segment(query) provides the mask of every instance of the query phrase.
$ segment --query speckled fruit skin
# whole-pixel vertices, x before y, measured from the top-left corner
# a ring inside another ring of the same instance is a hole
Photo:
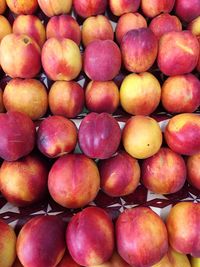
[[[17,240],[16,248],[18,257],[23,266],[36,267],[46,266],[51,267],[55,267],[59,263],[63,256],[65,251],[66,246],[65,239],[65,225],[60,218],[55,216],[46,215],[44,216],[37,216],[31,219],[26,223],[24,225],[20,231]]]
[[[14,13],[18,15],[25,14],[23,15],[28,15],[32,14],[37,10],[38,6],[38,1],[36,0],[31,0],[27,1],[23,0],[6,0],[6,2],[10,10]]]
[[[126,13],[130,13],[129,12],[133,13],[137,11],[140,5],[141,0],[117,0],[119,1],[113,0],[109,0],[109,6],[112,13],[116,16],[120,16]]]
[[[169,147],[174,151],[180,154],[191,156],[200,152],[200,118],[197,114],[189,113],[184,113],[177,115],[170,119],[165,129],[164,134],[165,139]]]
[[[169,242],[172,248],[178,252],[185,254],[189,254],[195,257],[200,257],[200,235],[199,231],[200,223],[200,204],[191,202],[181,202],[173,206],[171,209],[166,220],[166,224],[168,232]]]
[[[140,177],[140,167],[138,161],[130,156],[129,154],[121,150],[118,154],[108,159],[100,161],[99,164],[99,168],[101,180],[101,189],[107,194],[114,197],[118,197],[122,196],[127,195],[134,192],[134,191],[137,187],[139,183]]]
[[[55,116],[50,116],[44,119],[41,123],[38,130],[37,135],[37,146],[40,151],[46,156],[50,158],[54,158],[69,153],[74,150],[75,147],[77,142],[77,129],[74,123],[68,119],[61,116],[59,116],[53,115]]]
[[[169,76],[180,75],[188,73],[194,70],[197,64],[199,56],[199,44],[197,38],[189,31],[186,30],[181,32],[173,31],[166,33],[160,38],[158,52],[157,62],[160,69],[165,75]]]
[[[6,223],[2,220],[0,220],[0,248],[1,246],[0,253],[0,266],[5,267],[10,267],[14,263],[16,256],[16,235],[13,229]]]
[[[184,160],[180,155],[165,147],[162,147],[155,155],[149,158],[144,160],[141,167],[142,173],[141,179],[146,188],[151,191],[155,193],[162,194],[169,194],[174,193],[180,190],[183,186],[186,180],[186,168]]]
[[[4,161],[1,166],[0,173],[0,189],[2,194],[6,199],[6,200],[14,205],[18,206],[28,206],[39,201],[45,197],[47,192],[48,167],[45,162],[38,156],[33,155],[29,155],[16,161],[12,162]],[[12,178],[12,182],[9,182],[11,176]]]
[[[86,206],[90,202],[94,200],[99,190],[100,186],[100,177],[98,169],[94,161],[82,154],[69,154],[59,158],[54,164],[51,169],[49,173],[48,182],[48,187],[50,194],[55,201],[61,205],[67,208],[80,208]]]
[[[151,1],[145,0],[141,0],[141,6],[142,10],[145,15],[146,16],[152,18],[160,14],[161,13],[170,13],[172,10],[174,6],[175,2],[175,0],[157,0]]]
[[[92,112],[85,117],[81,122],[78,134],[78,138],[79,144],[81,149],[84,154],[91,158],[105,159],[111,157],[117,150],[120,144],[121,132],[120,128],[117,122],[110,114],[106,113],[101,113],[99,114]]]
[[[188,0],[176,0],[175,7],[175,12],[178,17],[182,20],[186,22],[191,22],[191,21],[199,16],[200,16],[200,2],[198,0],[194,0],[191,2],[186,1]]]
[[[126,210],[121,214],[119,216],[116,223],[116,234],[117,248],[119,253],[124,260],[132,266],[137,267],[146,267],[151,266],[161,260],[168,250],[168,242],[167,231],[164,223],[158,215],[150,209],[145,207],[137,207],[135,208]]]
[[[0,58],[1,66],[4,72],[13,78],[32,78],[36,76],[40,70],[41,66],[41,61],[40,57],[41,53],[40,48],[36,41],[32,38],[27,35],[21,34],[23,35],[14,34],[14,33],[5,36],[1,42],[0,51]]]
[[[71,9],[72,5],[72,0],[55,0],[57,1],[51,0],[38,0],[38,3],[41,9],[45,14],[46,16],[50,17],[63,14],[69,13]]]
[[[74,215],[67,228],[66,235],[67,246],[72,257],[78,264],[85,266],[89,266],[98,265],[102,264],[110,259],[113,253],[114,247],[114,229],[112,221],[107,213],[103,209],[96,207],[89,207]]]
[[[193,186],[199,190],[200,190],[200,171],[199,167],[200,161],[200,153],[199,153],[197,154],[196,154],[187,158],[186,162],[187,170],[187,179],[189,183],[193,185]]]
[[[158,42],[156,37],[152,31],[148,28],[138,28],[140,29],[131,30],[126,33],[122,39],[121,44],[121,50],[123,62],[125,66],[126,69],[131,72],[135,72],[138,73],[147,71],[153,64],[156,59],[158,50]]]
[[[11,111],[9,112],[0,114],[0,134],[2,142],[0,142],[0,157],[5,160],[9,161],[13,161],[17,160],[22,157],[27,155],[34,149],[36,133],[34,124],[30,118],[26,114],[18,112]]]
[[[73,3],[75,12],[80,16],[84,18],[97,15],[102,14],[105,12],[107,5],[107,0],[94,0],[96,1],[90,0],[74,0]]]

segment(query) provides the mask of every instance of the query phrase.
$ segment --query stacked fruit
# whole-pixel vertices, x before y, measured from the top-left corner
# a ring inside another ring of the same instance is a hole
[[[0,32],[0,62],[2,70],[0,96],[0,157],[3,161],[0,170],[0,191],[7,201],[19,207],[28,206],[43,199],[49,194],[59,205],[69,209],[85,208],[75,214],[67,226],[59,217],[49,215],[36,217],[25,223],[17,238],[13,229],[4,222],[0,222],[0,267],[11,267],[17,254],[19,259],[14,266],[36,267],[73,266],[128,266],[139,267],[162,266],[191,266],[187,255],[192,256],[191,264],[198,267],[200,254],[200,204],[185,202],[175,205],[171,210],[165,222],[149,208],[139,207],[127,210],[120,215],[114,225],[107,212],[98,207],[85,207],[95,199],[100,189],[111,197],[120,197],[134,193],[140,181],[149,191],[160,194],[169,194],[178,192],[186,181],[200,191],[200,117],[197,113],[200,102],[200,83],[199,79],[200,61],[200,1],[172,0],[168,1],[134,0],[61,0],[57,1],[49,0],[1,0],[0,6]],[[158,108],[170,113],[170,118],[162,130],[155,118]],[[127,119],[125,125],[117,123],[116,116],[120,110],[125,114]],[[81,120],[75,120],[86,106],[86,116]]]

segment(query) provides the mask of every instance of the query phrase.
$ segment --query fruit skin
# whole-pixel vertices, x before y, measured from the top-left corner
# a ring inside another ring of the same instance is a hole
[[[144,72],[139,74],[133,73],[126,76],[123,81],[120,88],[120,101],[121,105],[125,111],[133,115],[148,115],[150,114],[156,109],[160,102],[161,96],[161,87],[159,82],[156,78],[155,76],[148,72]]]
[[[1,88],[0,89],[0,113],[3,113],[5,109],[4,107],[3,100],[3,92]]]
[[[161,13],[170,13],[172,10],[174,6],[175,2],[175,0],[141,0],[141,6],[142,10],[145,15],[146,16],[152,18],[160,14]]]
[[[108,159],[100,161],[99,164],[99,169],[101,180],[101,189],[107,194],[114,197],[118,197],[122,196],[127,195],[134,192],[137,187],[139,183],[140,177],[140,167],[138,161],[130,156],[130,155],[123,151],[120,151],[118,154]]]
[[[187,256],[187,255],[179,253],[174,250],[170,247],[167,253],[161,260],[161,261],[151,267],[154,267],[186,267],[191,267],[190,262]]]
[[[57,15],[65,14],[70,12],[72,5],[72,0],[67,0],[69,1],[63,0],[56,0],[58,1],[50,0],[38,0],[38,3],[41,9],[45,14],[46,16],[51,17]]]
[[[74,118],[83,111],[84,103],[85,99],[84,95],[84,91],[82,87],[77,83],[73,81],[57,81],[51,86],[48,97],[49,103],[49,107],[51,111],[54,115],[58,115],[63,116],[69,118]]]
[[[82,121],[79,128],[78,137],[79,144],[81,149],[84,154],[91,158],[105,159],[111,157],[117,150],[119,146],[121,137],[121,131],[119,126],[117,122],[110,114],[106,113],[101,113],[99,114],[92,112],[85,117]]]
[[[158,39],[164,34],[171,31],[182,31],[182,26],[181,22],[177,16],[175,16],[171,15],[167,13],[165,14],[161,14],[158,16],[152,19],[152,20],[149,25],[149,27],[153,32]]]
[[[169,112],[172,113],[184,113],[186,112],[191,113],[193,112],[199,107],[200,103],[200,82],[198,78],[194,75],[192,74],[187,74],[183,75],[179,75],[171,77],[170,77],[166,80],[165,81],[162,87],[162,96],[161,98],[163,107]]]
[[[115,34],[116,34],[116,39],[119,44],[121,43],[123,37],[128,31],[141,28],[145,28],[147,27],[147,23],[144,17],[139,13],[126,13],[120,17],[117,23]]]
[[[81,267],[80,265],[75,262],[69,254],[70,253],[66,252],[65,253],[62,259],[56,267]]]
[[[80,27],[76,20],[72,17],[69,15],[61,15],[59,16],[55,16],[51,17],[47,24],[46,31],[47,39],[52,38],[50,37],[61,38],[67,38],[72,40],[78,45],[80,45],[81,37],[81,32]]]
[[[23,0],[6,0],[7,5],[12,12],[18,15],[24,14],[25,15],[29,15],[34,13],[38,7],[38,1],[36,0],[29,0],[28,2]]]
[[[120,255],[124,260],[132,266],[137,267],[144,267],[151,266],[161,260],[163,256],[167,253],[168,249],[168,242],[167,231],[164,223],[158,215],[150,209],[145,207],[138,207],[132,209],[126,210],[122,213],[119,216],[116,223],[116,236],[117,248]]]
[[[17,160],[22,157],[27,155],[33,150],[35,143],[35,135],[36,137],[35,127],[31,119],[25,114],[18,112],[11,111],[9,112],[0,114],[0,134],[2,142],[0,142],[0,157],[5,160],[9,161],[13,161]]]
[[[199,267],[200,265],[200,258],[191,257],[190,259],[191,267]]]
[[[85,206],[90,202],[94,200],[99,190],[100,184],[100,178],[98,169],[96,165],[93,161],[82,154],[69,154],[61,157],[55,162],[51,169],[49,173],[48,182],[48,188],[51,195],[54,200],[61,205],[67,208],[80,208]]]
[[[199,44],[197,38],[189,31],[185,30],[185,31],[178,32],[174,31],[166,33],[160,38],[158,52],[157,62],[160,69],[164,74],[168,76],[172,76],[184,74],[191,72],[196,66],[198,61],[199,53]]]
[[[133,13],[137,11],[140,5],[140,0],[118,0],[120,1],[113,0],[109,0],[109,6],[112,13],[116,16],[120,16],[126,13],[132,12]]]
[[[0,266],[3,267],[10,267],[14,263],[16,256],[16,252],[15,248],[16,244],[16,235],[13,229],[6,223],[2,220],[0,220],[0,234],[1,232],[0,239],[0,248],[1,246],[0,255]]]
[[[41,58],[43,67],[47,75],[52,81],[61,80],[69,81],[75,79],[79,74],[81,70],[82,66],[82,60],[79,48],[75,42],[69,39],[63,38],[54,38],[52,37],[47,40],[44,45],[42,49],[42,51]]]
[[[157,56],[158,48],[158,42],[156,37],[152,31],[148,28],[138,28],[140,29],[132,30],[128,31],[124,36],[121,42],[121,49],[123,62],[125,66],[126,69],[131,72],[135,72],[138,73],[147,71],[153,64]]]
[[[87,18],[83,23],[81,32],[82,36],[82,41],[84,45],[85,46],[86,46],[90,43],[95,40],[113,40],[114,38],[114,34],[113,30],[112,25],[106,16],[102,15],[98,15],[96,16],[92,16]]]
[[[6,0],[1,0],[0,5],[0,14],[3,14],[5,11],[7,7]]]
[[[86,18],[92,16],[98,15],[104,13],[106,10],[107,4],[107,0],[95,0],[97,1],[89,0],[74,0],[73,3],[75,12],[80,16],[84,18]]]
[[[0,189],[3,196],[5,197],[7,201],[17,206],[27,206],[31,204],[35,203],[44,198],[47,191],[47,187],[48,169],[46,164],[40,157],[32,155],[28,155],[28,156],[13,162],[4,161],[1,166],[0,173]],[[11,176],[13,180],[9,182]]]
[[[168,232],[169,242],[172,248],[178,252],[185,254],[189,254],[194,257],[200,257],[200,235],[199,231],[200,223],[200,204],[191,202],[180,202],[171,208],[169,215],[166,220],[166,224]]]
[[[117,86],[113,81],[101,82],[94,81],[90,81],[90,82],[87,86],[85,92],[85,100],[87,108],[91,111],[99,113],[105,112],[110,113],[114,113],[119,105],[119,91]]]
[[[117,252],[114,252],[110,260],[100,265],[96,265],[92,267],[131,267],[130,265],[121,258]]]
[[[162,194],[169,194],[174,193],[180,190],[183,186],[186,180],[186,168],[185,163],[182,157],[168,148],[162,147],[155,155],[149,158],[144,160],[141,167],[142,173],[141,179],[146,188],[151,191],[155,193]]]
[[[67,227],[66,236],[67,245],[70,253],[73,259],[79,264],[85,266],[89,266],[98,265],[102,264],[110,259],[113,253],[114,247],[114,227],[111,219],[107,213],[103,209],[96,207],[89,207],[73,216]]]
[[[131,117],[126,123],[122,133],[122,140],[125,150],[133,157],[139,159],[144,159],[152,156],[158,152],[161,146],[162,142],[162,133],[158,123],[152,118],[151,118],[147,116],[136,115],[136,116]]]
[[[13,33],[18,34],[24,34],[29,36],[35,40],[42,49],[42,47],[46,39],[46,35],[45,28],[43,24],[37,16],[31,15],[20,15],[14,20],[13,27]]]
[[[12,32],[12,28],[9,22],[6,17],[5,17],[1,15],[0,16],[0,43],[1,41],[4,37]]]
[[[200,2],[197,0],[191,1],[193,2],[189,2],[186,0],[176,0],[175,7],[175,12],[178,17],[182,20],[186,22],[190,22],[194,19],[200,15]]]
[[[186,162],[187,172],[187,179],[189,183],[193,185],[193,186],[199,190],[200,190],[200,171],[199,167],[200,161],[200,153],[199,153],[197,154],[196,154],[187,158]]]
[[[181,154],[191,156],[200,152],[200,118],[197,114],[189,113],[183,113],[175,116],[170,119],[164,131],[164,136],[166,141],[168,145],[173,151],[178,153]]]
[[[191,31],[193,34],[193,35],[197,36],[198,40],[200,36],[200,14],[198,17],[193,20],[187,25],[187,29]]]
[[[106,81],[111,80],[119,73],[121,66],[121,53],[119,48],[115,42],[111,40],[98,40],[91,42],[86,48],[84,54],[84,70],[86,74],[91,80],[98,81]]]
[[[37,135],[37,146],[40,151],[46,156],[50,158],[54,158],[71,152],[75,148],[77,141],[77,129],[74,123],[68,119],[61,116],[55,116],[57,115],[53,116],[50,116],[44,119],[41,123],[38,130]]]
[[[47,90],[45,86],[39,81],[35,79],[22,79],[16,78],[9,81],[4,90],[3,97],[3,102],[5,107],[7,111],[17,111],[22,112],[28,115],[32,120],[36,120],[43,116],[46,112],[48,107],[48,99]]]
[[[13,78],[32,78],[36,76],[40,70],[41,67],[40,56],[41,53],[40,48],[36,41],[27,35],[8,34],[4,37],[1,42],[0,49],[0,58],[1,66],[4,72]]]
[[[57,265],[60,261],[64,254],[66,246],[65,241],[65,225],[59,217],[46,215],[44,216],[37,216],[31,219],[24,225],[20,231],[18,236],[16,245],[17,255],[22,265],[32,267],[39,267],[44,266],[53,267]]]

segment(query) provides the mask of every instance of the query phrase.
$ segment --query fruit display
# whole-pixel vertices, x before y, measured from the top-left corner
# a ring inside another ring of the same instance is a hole
[[[0,267],[196,267],[200,266],[200,134],[200,0],[194,0],[40,0],[0,0]]]

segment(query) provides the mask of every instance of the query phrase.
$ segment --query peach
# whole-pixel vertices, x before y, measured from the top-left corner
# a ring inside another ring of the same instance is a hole
[[[109,0],[109,6],[112,13],[116,16],[120,16],[126,13],[132,12],[136,12],[138,9],[140,5],[140,0],[117,0],[119,1],[113,0]]]
[[[175,0],[141,0],[141,7],[143,12],[145,16],[152,18],[160,14],[161,13],[170,13],[172,10],[174,6],[175,2]]]
[[[197,154],[196,154],[187,158],[186,164],[187,170],[187,179],[189,183],[193,185],[193,186],[199,190],[200,190],[200,171],[199,167],[200,161],[200,153],[199,153]]]
[[[147,23],[144,17],[139,13],[126,13],[120,17],[117,23],[115,34],[116,34],[116,39],[119,44],[121,43],[122,39],[127,32],[131,30],[142,28],[146,28],[147,27]]]
[[[41,158],[37,156],[30,155],[23,158],[13,162],[4,161],[1,167],[0,172],[0,189],[2,194],[6,199],[9,202],[17,206],[27,206],[31,204],[35,203],[44,198],[45,194],[47,190],[47,186],[48,170],[46,165]],[[9,178],[12,177],[12,180]]]
[[[182,20],[186,22],[190,22],[197,17],[200,16],[200,4],[199,0],[194,0],[191,2],[186,1],[188,0],[176,0],[175,8],[175,12],[178,17]]]
[[[47,39],[52,38],[50,37],[61,38],[67,38],[72,40],[78,45],[80,45],[81,37],[81,32],[79,24],[77,22],[72,16],[68,15],[61,15],[59,16],[55,16],[51,17],[47,24],[46,31]]]
[[[84,18],[86,18],[92,16],[101,14],[105,12],[107,5],[107,0],[95,0],[97,1],[89,0],[74,0],[73,3],[75,12],[80,16]]]
[[[72,0],[56,0],[58,1],[50,0],[38,0],[38,3],[41,9],[45,14],[46,16],[51,17],[57,15],[65,14],[70,12],[72,5]]]
[[[0,266],[3,267],[10,267],[14,263],[16,255],[16,248],[15,250],[16,242],[16,235],[13,229],[6,223],[2,220],[0,220],[0,248],[1,246],[0,253]]]
[[[198,37],[199,39],[200,37],[200,16],[199,16],[193,20],[188,24],[187,29],[191,31],[193,34],[194,35]]]
[[[189,254],[195,257],[200,257],[200,235],[199,231],[200,223],[200,204],[191,202],[180,202],[172,207],[170,211],[166,220],[166,224],[168,232],[169,242],[172,248],[178,252],[185,254]]]
[[[40,81],[33,79],[22,79],[16,78],[9,81],[4,90],[3,97],[3,102],[5,107],[7,111],[17,111],[22,112],[28,115],[32,120],[36,120],[43,116],[46,112],[48,107],[48,100],[47,91],[45,87]]]
[[[196,114],[190,113],[183,113],[175,116],[170,119],[165,129],[164,133],[165,139],[168,145],[173,151],[178,153],[181,154],[191,156],[200,152],[200,116]]]
[[[1,138],[0,147],[0,157],[5,160],[9,161],[13,161],[17,160],[22,157],[27,155],[33,150],[35,143],[35,127],[32,121],[26,114],[18,112],[11,111],[9,112],[0,114],[0,134]]]
[[[106,81],[111,80],[119,73],[121,66],[121,53],[119,48],[115,42],[111,40],[98,40],[91,42],[86,48],[84,54],[84,70],[86,74],[91,80],[100,81]]]
[[[65,226],[59,217],[46,215],[47,216],[41,216],[41,215],[31,219],[26,223],[24,225],[20,231],[17,240],[16,248],[18,257],[23,266],[35,267],[44,266],[53,267],[57,265],[63,257],[65,250],[66,245],[65,242]]]
[[[0,89],[0,113],[4,112],[5,108],[4,110],[3,97],[3,92],[1,88]]]
[[[49,93],[49,106],[51,111],[54,115],[58,115],[63,116],[69,118],[73,118],[75,117],[82,112],[84,105],[84,91],[82,87],[77,83],[73,81],[56,81],[51,87]]]
[[[69,39],[63,38],[49,38],[45,43],[42,49],[42,56],[41,54],[42,64],[44,69],[46,73],[49,78],[55,81],[58,80],[64,80],[69,81],[75,79],[79,74],[81,70],[82,66],[82,60],[79,48],[75,42]]]
[[[182,157],[178,154],[172,151],[171,149],[163,147],[156,154],[149,158],[144,160],[141,167],[142,173],[141,178],[142,182],[147,189],[155,193],[160,194],[169,194],[174,193],[180,190],[183,186],[186,180],[186,168],[185,163]]]
[[[82,41],[84,45],[85,46],[86,46],[90,43],[95,40],[113,40],[114,38],[114,33],[111,22],[110,22],[106,16],[100,15],[96,15],[98,16],[93,16],[89,17],[83,22],[82,29],[81,34],[82,32]]]
[[[110,260],[100,265],[91,266],[94,267],[132,267],[120,257],[118,253],[114,252]]]
[[[165,33],[172,31],[181,31],[182,29],[182,25],[178,17],[173,15],[171,15],[167,13],[163,14],[161,14],[158,16],[152,19],[152,20],[149,25],[149,27],[153,32],[158,39]]]
[[[111,219],[107,213],[103,209],[96,207],[88,207],[83,210],[75,215],[69,223],[67,228],[66,235],[67,246],[72,257],[78,264],[85,266],[89,266],[98,265],[102,264],[110,259],[113,253],[114,245],[114,227]]]
[[[110,114],[106,113],[102,113],[98,114],[93,112],[87,115],[81,122],[79,129],[78,136],[79,145],[81,149],[84,154],[91,158],[105,159],[111,157],[117,150],[119,146],[121,137],[121,131],[119,126],[117,122]]]
[[[170,77],[166,80],[165,81],[162,87],[162,96],[161,98],[163,107],[169,112],[174,113],[194,112],[200,105],[200,82],[198,78],[192,74],[186,74],[184,75],[179,75],[171,77]]]
[[[152,31],[148,28],[138,28],[140,29],[131,30],[126,33],[123,38],[121,42],[121,49],[123,61],[125,67],[128,71],[133,72],[144,72],[148,70],[153,64],[157,56],[158,46],[158,42],[156,37]]]
[[[0,3],[0,14],[3,14],[5,11],[7,7],[6,0],[1,0]]]
[[[124,260],[132,266],[136,267],[151,266],[161,260],[168,250],[168,242],[167,231],[164,223],[158,215],[150,209],[145,207],[137,207],[124,211],[118,218],[116,224],[116,236],[117,248],[120,255]]]
[[[22,14],[27,15],[33,14],[36,10],[38,7],[38,1],[36,0],[31,0],[27,1],[21,0],[6,0],[6,2],[10,10],[14,13],[18,15]]]
[[[200,256],[199,258],[191,257],[190,259],[191,267],[199,267],[200,265]]]
[[[40,151],[46,156],[51,158],[58,157],[64,154],[70,153],[75,147],[77,142],[77,131],[76,127],[74,123],[68,119],[61,116],[58,116],[54,115],[56,116],[51,116],[44,119],[41,123],[38,130],[37,135],[37,145]]]
[[[162,142],[162,133],[158,123],[154,119],[147,116],[146,116],[137,115],[132,117],[127,121],[122,133],[122,140],[125,150],[133,157],[140,159],[144,159],[152,156],[158,152],[161,146]]]
[[[64,207],[69,208],[80,208],[86,206],[90,202],[94,200],[99,190],[100,184],[100,178],[98,169],[94,161],[93,161],[84,155],[80,154],[69,154],[61,157],[55,162],[51,169],[49,173],[48,182],[48,186],[50,194],[56,202]]]
[[[183,31],[179,32],[173,31],[164,34],[160,39],[159,45],[157,62],[160,69],[165,75],[172,76],[184,74],[191,72],[196,66],[198,61],[199,53],[199,44],[197,38],[189,31]]]
[[[91,111],[99,113],[104,112],[110,113],[114,113],[119,105],[119,91],[117,85],[112,81],[102,82],[92,81],[87,85],[85,93],[85,100],[87,108]]]
[[[179,253],[174,250],[170,247],[167,253],[161,260],[161,261],[151,267],[191,267],[190,262],[187,256],[187,255]]]
[[[41,66],[40,55],[40,48],[34,39],[33,39],[27,35],[10,34],[5,36],[1,42],[0,49],[0,58],[1,66],[4,72],[13,78],[32,78],[37,75],[40,70]]]
[[[156,109],[160,102],[161,96],[161,87],[159,81],[150,73],[146,72],[138,74],[134,73],[132,73],[125,77],[121,85],[120,90],[120,101],[121,105],[125,111],[133,115],[148,115],[150,114]]]
[[[120,151],[118,154],[108,159],[103,160],[99,162],[99,169],[101,180],[101,189],[107,194],[113,197],[118,197],[130,194],[134,192],[137,187],[139,183],[140,177],[140,167],[138,161],[130,156],[130,155],[123,151]]]
[[[200,54],[199,52],[199,56],[196,68],[197,71],[200,72]],[[200,37],[198,41],[199,43],[199,48],[200,46]]]
[[[9,21],[8,22],[7,18],[1,15],[0,16],[0,43],[1,41],[4,37],[12,32],[12,28]]]
[[[66,252],[65,253],[62,259],[56,267],[81,267],[80,265],[75,262],[69,254],[70,253]]]
[[[32,15],[20,15],[14,20],[13,27],[13,33],[18,34],[24,34],[29,36],[35,40],[38,44],[41,48],[42,47],[46,39],[45,27],[44,26],[40,19],[36,16]]]

